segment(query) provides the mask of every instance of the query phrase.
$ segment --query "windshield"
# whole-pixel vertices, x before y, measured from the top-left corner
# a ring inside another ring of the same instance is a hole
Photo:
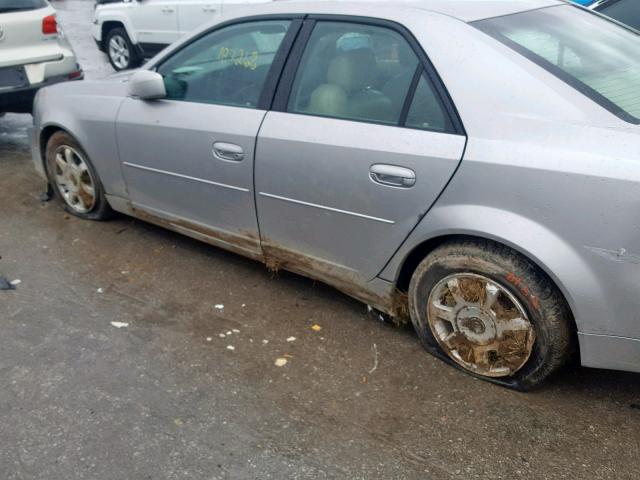
[[[13,11],[17,11],[37,9],[45,7],[47,4],[45,0],[0,0],[0,13],[4,13]]]
[[[586,95],[624,120],[640,124],[640,36],[632,31],[594,14],[568,5],[541,9],[474,22],[475,26],[536,63]]]

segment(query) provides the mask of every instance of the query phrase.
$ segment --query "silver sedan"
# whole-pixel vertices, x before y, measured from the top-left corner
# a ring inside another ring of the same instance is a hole
[[[640,40],[636,34],[590,11],[555,0],[485,1],[425,0],[418,2],[274,2],[225,16],[165,50],[140,70],[107,79],[46,88],[36,97],[33,148],[35,167],[48,181],[69,213],[100,221],[119,211],[263,262],[272,270],[286,269],[323,281],[400,321],[411,320],[426,350],[471,375],[523,391],[541,383],[575,354],[585,366],[640,371],[640,232],[638,214],[640,203]]]

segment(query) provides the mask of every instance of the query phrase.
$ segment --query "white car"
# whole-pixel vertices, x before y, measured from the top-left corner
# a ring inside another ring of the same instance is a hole
[[[209,22],[216,16],[235,8],[255,3],[263,3],[270,0],[124,0],[120,2],[97,3],[95,11],[92,33],[98,48],[106,53],[113,68],[118,71],[137,67],[143,59],[151,57],[184,35]]]
[[[30,113],[36,91],[41,87],[62,81],[82,79],[83,74],[70,45],[56,21],[55,11],[46,0],[0,0],[0,114],[9,112]]]

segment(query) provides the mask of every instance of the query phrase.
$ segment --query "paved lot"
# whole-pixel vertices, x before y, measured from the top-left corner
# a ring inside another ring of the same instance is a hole
[[[640,468],[640,404],[640,375],[574,368],[566,370],[542,390],[527,395],[511,392],[466,377],[426,355],[409,329],[392,328],[368,318],[365,307],[327,287],[288,273],[272,276],[261,265],[126,217],[107,223],[88,223],[66,216],[55,203],[42,204],[38,198],[44,186],[32,171],[26,139],[30,116],[7,116],[0,123],[0,275],[22,280],[16,291],[0,293],[0,479],[13,479],[448,479],[452,478],[637,479]],[[92,1],[54,1],[90,78],[110,72],[88,35]],[[273,361],[286,355],[290,363],[279,369]],[[110,323],[130,323],[119,330]]]

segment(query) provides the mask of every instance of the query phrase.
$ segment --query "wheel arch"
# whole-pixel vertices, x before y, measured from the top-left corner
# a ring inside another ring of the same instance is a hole
[[[75,138],[69,131],[60,125],[56,124],[50,124],[43,127],[41,131],[39,141],[39,145],[40,159],[42,163],[43,171],[47,171],[46,151],[47,145],[49,141],[55,133],[59,132],[63,132]]]
[[[101,38],[102,48],[106,50],[107,47],[106,42],[108,34],[114,29],[119,28],[124,29],[129,37],[130,41],[136,46],[138,41],[137,37],[134,31],[129,24],[126,18],[112,17],[114,18],[109,18],[103,21],[101,28]]]
[[[452,242],[475,241],[491,242],[495,244],[509,248],[525,258],[538,269],[540,273],[546,277],[550,283],[556,287],[565,303],[569,314],[568,320],[572,334],[576,358],[580,358],[580,352],[578,338],[578,329],[575,312],[562,285],[528,252],[504,239],[497,239],[493,236],[476,232],[461,232],[457,233],[449,233],[438,235],[428,238],[414,246],[405,257],[399,269],[394,288],[401,292],[408,292],[409,284],[413,275],[420,263],[432,252],[441,246]]]
[[[587,306],[580,300],[587,295],[597,304],[607,305],[601,280],[586,257],[587,251],[579,245],[573,245],[559,232],[539,221],[511,210],[490,205],[453,203],[434,207],[403,243],[379,275],[382,279],[391,282],[399,288],[404,286],[419,261],[444,242],[456,239],[474,239],[488,240],[504,245],[528,259],[550,278],[563,295],[580,327],[581,317],[592,317],[588,311],[583,311]]]

